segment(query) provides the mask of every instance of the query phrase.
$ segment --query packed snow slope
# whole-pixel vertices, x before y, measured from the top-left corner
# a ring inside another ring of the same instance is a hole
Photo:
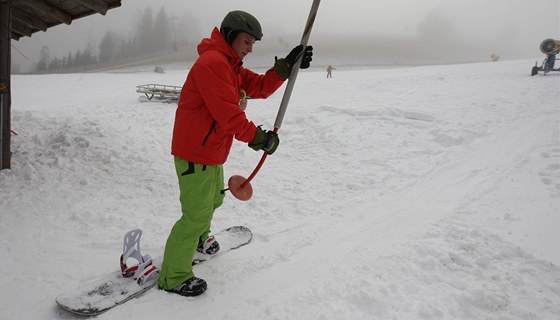
[[[528,76],[533,61],[502,61],[498,62],[376,70],[347,70],[340,65],[329,80],[322,69],[300,71],[280,133],[281,145],[275,154],[269,157],[252,183],[255,193],[250,201],[242,202],[229,195],[215,214],[212,228],[216,231],[234,225],[247,225],[255,234],[249,245],[195,267],[196,275],[208,281],[209,291],[193,300],[154,289],[98,317],[102,319],[472,319],[560,319],[560,74]],[[182,68],[159,74],[143,69],[135,72],[13,76],[13,169],[0,172],[0,251],[3,261],[0,284],[0,319],[78,319],[55,305],[54,297],[77,286],[81,280],[118,270],[124,232],[139,226],[145,232],[141,242],[143,253],[161,257],[169,230],[180,215],[177,180],[170,151],[175,104],[140,102],[134,86],[148,83],[182,85],[188,71]],[[236,174],[248,177],[262,156],[242,143],[235,143],[225,169],[226,178]],[[250,100],[246,116],[267,129],[272,128],[284,87],[267,100]]]

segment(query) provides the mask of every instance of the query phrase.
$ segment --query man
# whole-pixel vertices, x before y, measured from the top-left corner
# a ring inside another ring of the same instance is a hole
[[[290,75],[292,68],[299,56],[303,55],[300,68],[308,68],[312,59],[312,47],[296,46],[285,58],[276,60],[274,66],[261,76],[242,66],[243,58],[252,52],[254,43],[262,38],[262,29],[257,19],[249,13],[241,11],[233,11],[228,13],[222,21],[220,29],[215,27],[210,37],[203,39],[198,46],[199,58],[192,67],[183,86],[177,108],[172,141],[172,151],[179,182],[182,216],[173,227],[167,241],[159,281],[159,288],[185,296],[198,296],[207,290],[207,283],[193,274],[192,263],[195,251],[211,255],[219,252],[219,244],[209,232],[214,210],[222,204],[224,197],[223,165],[226,161],[234,138],[247,144],[256,151],[262,150],[272,155],[279,145],[279,137],[272,131],[264,131],[246,118],[244,107],[245,97],[266,98],[276,91]]]

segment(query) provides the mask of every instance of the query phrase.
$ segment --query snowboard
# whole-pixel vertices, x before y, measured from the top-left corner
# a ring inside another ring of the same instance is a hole
[[[244,226],[234,226],[223,230],[213,235],[220,244],[220,250],[216,254],[212,255],[206,255],[197,251],[196,250],[192,265],[196,265],[208,260],[224,254],[231,250],[236,249],[247,244],[251,241],[252,237],[252,233],[250,229]]]
[[[87,316],[93,316],[98,315],[141,295],[156,285],[157,281],[157,277],[152,278],[148,281],[140,285],[137,281],[131,278],[124,278],[121,271],[117,271],[106,275],[84,281],[76,288],[66,293],[61,294],[55,298],[57,304],[63,309],[75,314]],[[234,226],[213,234],[220,245],[220,250],[215,255],[209,256],[196,252],[195,256],[193,260],[193,266],[208,260],[225,254],[231,250],[236,249],[249,243],[252,238],[252,233],[250,229],[244,226]],[[161,264],[162,258],[153,260],[156,263]]]

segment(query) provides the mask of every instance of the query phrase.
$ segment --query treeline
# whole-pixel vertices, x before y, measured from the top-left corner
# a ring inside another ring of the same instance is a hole
[[[39,60],[36,66],[36,71],[45,71],[79,67],[93,65],[99,63],[110,63],[120,59],[127,58],[154,53],[170,48],[176,51],[177,47],[175,39],[171,40],[171,28],[173,21],[169,18],[163,6],[154,17],[152,9],[148,6],[136,24],[131,36],[123,36],[113,31],[107,31],[97,46],[91,40],[84,49],[69,53],[62,57],[51,57],[49,46],[42,46]]]

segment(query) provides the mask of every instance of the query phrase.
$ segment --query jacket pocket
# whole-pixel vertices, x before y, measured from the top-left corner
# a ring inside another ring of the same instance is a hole
[[[215,128],[217,123],[214,119],[211,126],[202,143],[202,146],[205,146],[206,143],[213,131],[215,132]]]

